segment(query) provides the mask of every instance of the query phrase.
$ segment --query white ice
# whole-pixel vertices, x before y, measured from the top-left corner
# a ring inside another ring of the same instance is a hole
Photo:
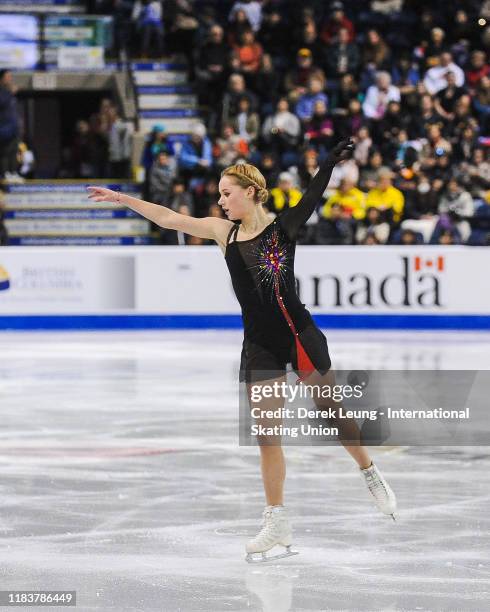
[[[490,458],[488,448],[453,447],[449,448],[413,447],[374,448],[372,454],[398,495],[399,510],[397,523],[376,512],[353,462],[342,447],[287,447],[288,473],[286,500],[294,526],[294,546],[301,554],[271,565],[250,566],[244,562],[244,541],[258,531],[263,503],[257,448],[238,446],[237,373],[241,343],[240,331],[151,331],[147,332],[0,333],[0,400],[2,423],[0,430],[0,590],[76,589],[78,610],[184,611],[261,610],[269,612],[332,610],[373,612],[407,610],[482,611],[490,609]],[[490,369],[490,333],[326,332],[336,368],[383,369]]]

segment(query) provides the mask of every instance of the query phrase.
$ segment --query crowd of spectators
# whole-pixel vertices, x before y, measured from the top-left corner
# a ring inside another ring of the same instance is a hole
[[[215,205],[219,172],[228,165],[242,161],[257,165],[268,181],[271,196],[267,205],[273,215],[296,204],[333,144],[343,137],[353,135],[356,145],[353,159],[336,168],[324,199],[299,240],[311,244],[490,244],[490,66],[488,62],[490,3],[467,1],[454,3],[389,0],[296,3],[277,0],[199,3],[199,11],[191,0],[163,1],[163,24],[167,8],[175,17],[182,9],[193,22],[195,33],[188,37],[195,85],[204,122],[196,127],[188,143],[176,146],[166,134],[164,125],[158,125],[148,139],[144,155],[148,197],[197,216],[220,214]]]
[[[272,215],[296,204],[335,141],[351,135],[356,143],[353,159],[335,168],[327,193],[299,239],[309,244],[490,244],[490,1],[462,0],[457,3],[415,0],[304,0],[93,0],[93,10],[114,15],[116,44],[138,56],[161,58],[162,54],[185,53],[203,119],[186,142],[174,142],[161,122],[148,136],[141,163],[145,169],[145,197],[195,216],[221,215],[217,202],[219,173],[228,165],[239,162],[255,163],[266,177],[270,191],[268,207]],[[104,100],[98,113],[77,123],[73,144],[64,150],[60,177],[130,176],[131,124],[122,121],[110,100]],[[13,155],[0,129],[0,151]],[[184,240],[168,232],[161,240]]]
[[[116,105],[108,98],[102,98],[98,110],[86,119],[79,119],[74,127],[73,133],[68,136],[69,143],[63,147],[61,157],[61,166],[58,174],[59,178],[130,178],[132,174],[131,169],[131,156],[134,130],[133,123],[122,118]]]

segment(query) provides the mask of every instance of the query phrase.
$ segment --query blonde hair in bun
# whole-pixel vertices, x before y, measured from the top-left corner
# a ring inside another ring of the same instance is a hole
[[[269,193],[266,187],[266,180],[260,171],[254,166],[250,164],[243,163],[230,166],[221,172],[221,177],[227,176],[234,179],[237,184],[244,188],[251,186],[255,188],[255,200],[257,203],[264,204],[269,199]]]

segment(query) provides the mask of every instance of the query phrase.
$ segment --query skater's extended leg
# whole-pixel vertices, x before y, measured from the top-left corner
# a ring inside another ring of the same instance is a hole
[[[369,491],[373,497],[378,509],[385,514],[391,515],[393,519],[397,507],[396,496],[376,465],[372,461],[366,448],[362,444],[361,433],[356,421],[351,418],[334,418],[329,421],[339,430],[339,439],[345,448],[358,464],[363,478]],[[336,384],[334,372],[331,370],[322,376],[316,371],[304,383],[321,388],[327,386],[332,387]],[[323,409],[332,408],[337,411],[343,407],[341,402],[335,402],[326,394],[312,393],[313,400],[318,408]]]

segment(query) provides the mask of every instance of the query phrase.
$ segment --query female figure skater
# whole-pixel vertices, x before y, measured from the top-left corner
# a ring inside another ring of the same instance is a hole
[[[326,339],[297,295],[294,274],[294,259],[296,238],[299,230],[313,212],[327,186],[334,166],[349,157],[353,149],[353,142],[349,139],[341,142],[331,151],[298,204],[284,211],[272,221],[263,206],[268,197],[265,180],[257,168],[248,164],[231,166],[223,171],[219,185],[219,203],[227,218],[195,218],[177,213],[165,207],[147,202],[105,188],[89,187],[89,198],[97,202],[106,201],[125,205],[163,228],[181,231],[201,238],[214,240],[223,251],[235,292],[242,309],[244,333],[239,380],[250,385],[263,381],[283,381],[288,362],[299,375],[299,381],[309,385],[333,385],[334,379]],[[283,491],[285,476],[285,463],[280,438],[260,439],[261,469],[267,505],[263,513],[263,526],[258,535],[246,544],[247,562],[260,562],[291,555],[292,532],[283,502]],[[361,443],[361,435],[354,420],[339,425],[339,438],[358,465],[377,506],[383,513],[394,516],[396,505],[395,495]],[[269,558],[265,553],[278,544],[286,547],[286,552]],[[270,408],[272,403],[268,399],[264,407]],[[257,560],[253,554],[262,553]]]

